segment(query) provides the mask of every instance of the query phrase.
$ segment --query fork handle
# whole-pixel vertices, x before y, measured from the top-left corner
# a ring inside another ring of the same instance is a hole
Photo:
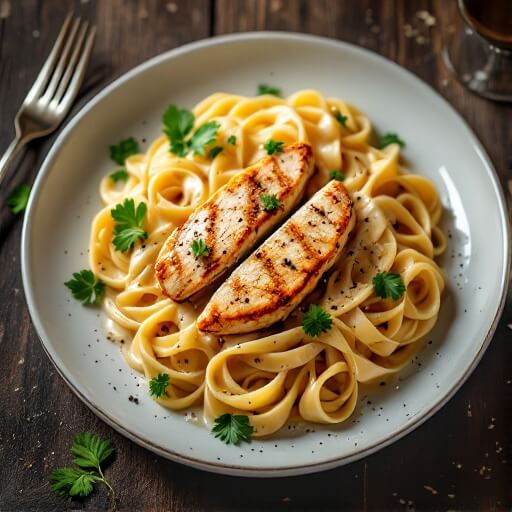
[[[7,173],[7,169],[9,165],[13,160],[19,152],[25,145],[27,141],[21,137],[17,135],[12,141],[0,159],[0,188]]]

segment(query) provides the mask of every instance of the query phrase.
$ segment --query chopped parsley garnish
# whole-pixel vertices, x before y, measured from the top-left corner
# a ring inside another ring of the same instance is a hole
[[[380,139],[379,144],[379,148],[382,149],[387,146],[391,144],[397,144],[402,148],[406,147],[405,146],[405,142],[404,141],[400,139],[399,135],[395,133],[385,133]]]
[[[128,180],[129,176],[128,172],[124,169],[120,169],[118,170],[113,172],[109,175],[110,179],[116,183],[120,181],[126,182]]]
[[[237,137],[236,136],[232,134],[227,139],[227,143],[232,145],[236,145],[237,141]]]
[[[259,84],[258,87],[258,95],[273,95],[278,97],[282,97],[282,93],[281,89],[267,84]]]
[[[149,385],[150,395],[158,398],[162,397],[165,393],[168,386],[170,382],[170,378],[169,374],[165,373],[160,373],[149,381]]]
[[[25,210],[27,205],[30,193],[30,187],[24,184],[14,190],[8,199],[7,204],[10,210],[13,214],[17,214]]]
[[[162,120],[164,127],[163,131],[166,134],[170,141],[170,148],[172,153],[184,157],[188,153],[188,149],[184,139],[187,134],[192,130],[194,123],[194,114],[186,109],[180,109],[175,105],[171,104],[166,109],[163,115]]]
[[[339,125],[345,126],[348,120],[348,116],[343,115],[337,110],[334,112],[334,116],[336,120],[341,124]]]
[[[109,146],[110,154],[110,158],[119,165],[124,165],[126,159],[131,156],[140,152],[138,143],[133,137],[129,137],[129,138],[122,140],[117,144]]]
[[[204,156],[205,152],[205,147],[209,145],[214,143],[216,139],[218,129],[220,128],[220,124],[216,121],[209,121],[200,127],[195,131],[193,135],[187,142],[194,155]]]
[[[111,210],[111,214],[116,223],[114,229],[114,233],[113,244],[118,251],[125,252],[132,248],[137,240],[143,240],[147,239],[147,233],[143,228],[144,218],[148,208],[144,202],[139,203],[136,210],[133,198],[125,199],[124,204],[118,204],[115,208]]]
[[[373,277],[372,281],[376,295],[382,298],[390,298],[396,301],[401,297],[406,290],[406,288],[400,274],[389,272],[379,272]]]
[[[274,139],[269,139],[263,146],[269,156],[270,155],[275,154],[283,151],[284,142],[278,141],[272,140]]]
[[[170,151],[178,156],[185,157],[191,150],[194,155],[205,156],[205,148],[215,142],[217,134],[220,124],[216,121],[209,121],[201,126],[188,139],[184,139],[191,131],[194,125],[194,114],[186,109],[181,109],[172,104],[168,106],[163,115],[162,120],[164,127],[164,132],[168,137],[170,141]]]
[[[345,178],[345,175],[339,170],[331,170],[329,174],[331,180],[334,180],[342,182]]]
[[[105,285],[91,270],[85,269],[79,272],[73,273],[73,278],[63,284],[70,289],[73,297],[81,302],[85,305],[98,305],[101,301],[105,292]]]
[[[194,256],[196,258],[208,256],[209,252],[209,249],[203,239],[197,239],[192,241],[191,247],[192,253]]]
[[[243,441],[249,442],[254,429],[249,421],[249,417],[245,415],[236,415],[227,413],[217,417],[214,421],[214,425],[211,432],[214,433],[216,438],[219,438],[227,444],[239,445]]]
[[[302,324],[304,332],[309,336],[314,337],[319,335],[324,332],[328,332],[332,326],[332,317],[322,308],[316,305],[310,305],[308,311],[304,314]]]
[[[211,159],[215,159],[216,156],[223,151],[224,148],[220,146],[214,146],[210,151],[209,155]]]
[[[60,496],[71,496],[86,497],[93,491],[95,483],[100,482],[104,484],[114,496],[114,492],[110,484],[105,478],[102,467],[115,451],[110,441],[102,439],[95,435],[86,432],[78,434],[74,437],[74,442],[71,448],[71,452],[74,457],[73,462],[79,467],[63,467],[54,470],[50,478],[50,484],[53,491]]]
[[[275,210],[281,207],[283,205],[282,204],[275,195],[271,194],[260,194],[260,196],[259,196],[263,206],[263,209],[268,212]]]

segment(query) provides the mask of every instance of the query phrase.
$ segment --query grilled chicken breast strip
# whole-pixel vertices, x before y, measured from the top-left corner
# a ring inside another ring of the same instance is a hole
[[[352,213],[353,204],[345,188],[340,182],[333,180],[320,190],[283,225],[240,265],[214,294],[199,317],[197,322],[200,330],[221,334],[231,334],[248,332],[264,328],[286,317],[316,285],[323,273],[331,267],[340,255],[350,232],[355,224],[355,217]]]
[[[163,292],[176,301],[183,301],[213,282],[218,276],[230,268],[290,212],[302,197],[307,182],[313,171],[314,163],[311,146],[305,143],[295,143],[284,148],[282,152],[266,157],[256,164],[239,173],[194,212],[184,224],[173,232],[163,246],[155,267],[156,274]],[[279,208],[269,211],[264,210],[261,194],[275,195],[281,204]],[[193,240],[201,240],[206,244],[208,252],[207,256],[195,257],[191,248]]]

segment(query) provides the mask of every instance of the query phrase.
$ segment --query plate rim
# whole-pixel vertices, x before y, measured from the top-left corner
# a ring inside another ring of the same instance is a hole
[[[409,434],[429,419],[448,402],[472,374],[489,345],[496,329],[504,308],[510,274],[511,259],[510,230],[504,193],[494,166],[485,149],[462,115],[435,89],[415,74],[379,53],[344,41],[321,36],[293,32],[262,31],[231,34],[211,37],[195,41],[159,54],[139,64],[113,80],[79,109],[75,115],[64,125],[47,154],[36,176],[23,222],[21,245],[21,269],[24,292],[32,323],[45,352],[59,374],[76,396],[100,418],[122,435],[165,458],[199,469],[228,475],[252,477],[287,476],[307,474],[322,471],[350,463],[372,454]],[[503,234],[503,267],[500,282],[500,299],[493,320],[473,360],[461,376],[441,398],[411,421],[365,448],[354,453],[301,466],[242,466],[217,462],[209,462],[182,454],[155,444],[117,421],[95,403],[66,373],[66,366],[55,351],[51,350],[51,341],[45,334],[45,330],[37,310],[31,288],[32,274],[29,265],[29,253],[33,211],[38,198],[61,146],[86,114],[121,85],[151,68],[176,57],[212,46],[228,44],[238,41],[249,41],[262,39],[280,39],[295,42],[319,44],[329,47],[342,48],[392,67],[395,71],[436,97],[455,115],[478,154],[492,183],[500,212],[500,224]]]

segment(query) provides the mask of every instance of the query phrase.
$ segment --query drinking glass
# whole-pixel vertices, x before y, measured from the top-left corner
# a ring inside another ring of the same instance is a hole
[[[443,53],[444,59],[448,67],[463,84],[477,94],[498,101],[512,101],[512,0],[457,0],[459,12],[461,16],[455,29],[448,37]]]

